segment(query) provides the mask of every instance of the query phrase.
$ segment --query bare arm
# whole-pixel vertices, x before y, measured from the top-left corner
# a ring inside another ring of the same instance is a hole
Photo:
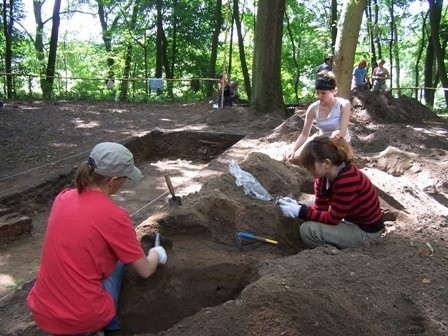
[[[312,125],[314,118],[314,113],[315,107],[313,103],[308,109],[305,116],[305,122],[301,133],[294,144],[292,151],[294,152],[302,146],[308,138],[310,134]]]
[[[347,134],[348,130],[348,126],[350,118],[351,110],[351,105],[349,101],[345,101],[341,108],[341,116],[339,133],[340,137],[344,138]]]
[[[150,251],[148,255],[143,257],[136,261],[130,264],[131,268],[140,276],[144,278],[147,278],[153,274],[157,268],[158,264],[158,260],[159,256],[157,252],[153,251]]]
[[[310,134],[312,125],[314,118],[314,116],[315,104],[313,104],[309,106],[307,112],[306,110],[305,121],[304,126],[301,133],[294,144],[292,149],[290,153],[286,156],[286,161],[289,161],[294,158],[294,155],[299,148],[305,143],[308,138]]]

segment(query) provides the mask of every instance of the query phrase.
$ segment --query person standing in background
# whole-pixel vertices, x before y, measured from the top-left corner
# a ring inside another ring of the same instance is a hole
[[[361,59],[357,67],[355,67],[353,72],[354,88],[357,92],[362,92],[366,90],[368,82],[367,70],[366,66],[368,65],[364,59]]]
[[[232,103],[231,90],[230,86],[227,80],[224,75],[220,75],[218,85],[219,92],[218,103],[219,108],[226,106],[232,107]]]
[[[319,66],[317,72],[318,73],[325,70],[328,71],[332,71],[333,69],[333,58],[331,57],[327,57],[324,59],[324,63]]]
[[[384,67],[385,61],[381,59],[379,60],[378,61],[378,67],[376,67],[373,71],[372,79],[373,81],[373,91],[386,91],[388,88],[386,82],[386,80],[390,78],[389,70]]]

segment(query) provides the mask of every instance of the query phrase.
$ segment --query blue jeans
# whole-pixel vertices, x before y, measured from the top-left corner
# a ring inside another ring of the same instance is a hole
[[[103,282],[103,287],[107,292],[111,294],[115,301],[115,306],[117,308],[120,291],[123,277],[124,273],[124,263],[118,262],[112,274],[107,278]],[[111,330],[111,331],[120,329],[120,323],[117,314],[112,320],[105,328],[107,330]]]

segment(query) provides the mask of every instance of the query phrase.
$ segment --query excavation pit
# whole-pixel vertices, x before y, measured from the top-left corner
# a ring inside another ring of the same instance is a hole
[[[250,150],[250,144],[241,142],[223,156],[224,152],[245,137],[240,134],[210,133],[185,131],[179,132],[164,132],[156,130],[123,144],[134,153],[136,164],[144,175],[138,182],[127,181],[122,190],[114,197],[116,202],[126,208],[137,225],[138,237],[155,229],[173,241],[172,248],[167,249],[168,262],[148,279],[142,279],[129,270],[125,274],[118,309],[121,326],[120,335],[155,333],[165,331],[201,311],[230,302],[238,302],[241,292],[259,277],[258,270],[262,262],[297,252],[301,247],[297,246],[298,232],[291,223],[283,223],[275,202],[258,201],[245,195],[243,189],[237,186],[234,177],[228,172],[228,159],[235,154],[245,156],[241,148]],[[75,167],[68,172],[48,178],[45,182],[22,193],[3,198],[1,203],[25,213],[32,215],[34,211],[47,211],[56,194],[62,189],[72,185]],[[285,179],[288,175],[283,164],[261,153],[250,154],[241,167],[265,178],[261,182],[272,192],[279,192],[279,188],[288,185]],[[239,231],[245,231],[279,240],[279,247],[258,242],[245,241],[241,249],[235,242],[235,234]],[[168,204],[169,193],[163,175],[170,175],[176,190],[183,199],[181,207],[171,208]],[[214,171],[216,167],[218,174],[212,174],[206,179],[201,179],[204,171]],[[190,193],[190,185],[198,184],[200,189]],[[150,248],[142,243],[145,252]],[[197,184],[198,173],[202,183]],[[291,185],[298,190],[297,182]],[[222,163],[218,157],[225,157]],[[43,231],[45,223],[41,222]]]
[[[135,223],[144,219],[152,211],[165,205],[169,196],[163,175],[170,175],[175,187],[186,185],[202,169],[211,161],[245,136],[241,134],[214,133],[189,131],[167,132],[154,130],[142,136],[134,138],[123,144],[133,152],[136,165],[142,170],[143,178],[138,181],[127,181],[121,191],[113,197],[116,202],[127,209]],[[12,187],[10,193],[5,192],[0,198],[0,206],[14,212],[33,218],[36,214],[48,211],[55,197],[63,188],[72,186],[76,167],[85,158],[77,157],[75,161],[68,163],[65,171],[53,171],[33,172],[33,174],[44,173],[43,182],[35,186],[30,186],[25,190],[18,190]],[[7,233],[18,234],[13,230],[0,232],[0,238],[15,239]],[[15,178],[26,179],[29,173]]]

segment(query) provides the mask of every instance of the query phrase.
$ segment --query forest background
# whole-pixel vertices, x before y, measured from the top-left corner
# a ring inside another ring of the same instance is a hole
[[[448,6],[443,0],[312,0],[212,0],[125,0],[53,0],[2,0],[1,8],[3,32],[0,36],[0,83],[3,99],[113,99],[123,101],[196,101],[216,95],[218,76],[223,73],[239,84],[239,94],[255,108],[267,111],[279,109],[284,104],[306,104],[313,98],[316,69],[327,55],[335,55],[335,71],[339,79],[338,85],[343,95],[349,92],[352,70],[362,57],[370,63],[381,58],[386,59],[391,75],[390,85],[392,94],[413,96],[434,109],[446,110],[448,105],[448,86],[446,66],[446,49],[448,41]],[[165,78],[166,86],[163,92],[150,93],[147,78]],[[114,88],[108,89],[106,84],[109,78],[114,78]]]

